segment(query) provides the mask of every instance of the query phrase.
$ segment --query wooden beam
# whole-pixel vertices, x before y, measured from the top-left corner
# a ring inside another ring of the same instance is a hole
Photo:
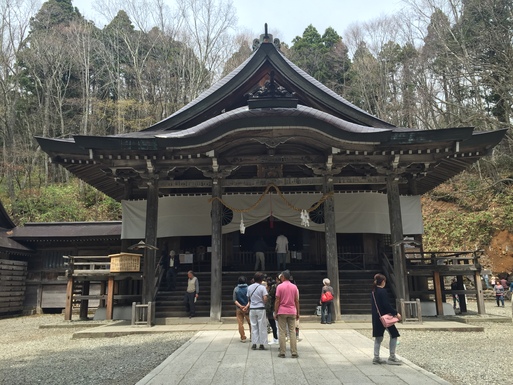
[[[66,293],[65,313],[65,317],[64,319],[71,322],[72,316],[73,293],[74,285],[74,279],[73,277],[69,277],[68,279]]]
[[[478,314],[486,314],[485,308],[484,297],[481,279],[481,272],[477,270],[474,274],[474,279],[475,287],[477,292],[476,297],[477,302]]]
[[[151,178],[147,180],[148,191],[147,192],[146,219],[145,238],[145,243],[154,247],[157,243],[158,207],[158,200],[159,180],[155,178]],[[143,304],[153,301],[155,286],[156,250],[152,248],[144,248],[143,285]]]
[[[113,312],[114,292],[114,278],[113,276],[109,276],[108,280],[107,295],[106,316],[106,320],[113,320]]]
[[[281,187],[286,186],[321,186],[323,183],[323,177],[305,177],[301,178],[262,178],[240,179],[223,179],[223,188],[250,187],[259,187],[266,186],[270,184],[274,184]],[[353,176],[349,177],[333,176],[333,185],[386,185],[386,176]],[[159,181],[159,188],[164,189],[173,188],[177,189],[184,188],[212,188],[212,179],[202,179],[200,180],[163,180]],[[409,180],[401,177],[397,180],[399,184],[407,184]],[[139,188],[144,188],[146,187],[141,180]]]
[[[326,251],[327,274],[333,288],[335,296],[333,303],[334,320],[340,320],[340,295],[339,274],[339,270],[337,248],[337,244],[336,223],[334,201],[333,195],[330,195],[324,203],[325,235]],[[333,191],[333,181],[331,176],[326,176],[323,185],[323,191],[326,195]]]
[[[392,246],[395,278],[397,280],[394,282],[397,292],[396,291],[397,300],[403,299],[405,300],[409,300],[407,280],[407,276],[406,263],[404,254],[403,241],[404,236],[401,212],[398,179],[392,174],[387,177],[387,195]]]
[[[222,299],[222,222],[223,204],[217,199],[212,200],[212,228],[211,251],[211,299],[210,316],[211,320],[217,321],[221,321]],[[212,198],[221,198],[222,194],[221,180],[213,179],[212,192]]]
[[[433,276],[433,281],[435,292],[435,303],[437,315],[444,315],[443,309],[443,305],[442,292],[440,277],[441,278],[440,274],[438,271],[434,271]]]

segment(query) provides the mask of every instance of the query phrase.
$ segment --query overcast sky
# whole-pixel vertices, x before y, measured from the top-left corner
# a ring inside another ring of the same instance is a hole
[[[261,0],[254,1],[240,0],[234,0],[239,21],[239,26],[243,26],[256,33],[257,36],[263,33],[266,22],[270,33],[289,45],[294,37],[302,35],[306,27],[311,24],[322,34],[327,27],[332,27],[340,34],[353,23],[360,22],[376,18],[382,15],[392,14],[399,10],[401,5],[400,0],[358,0],[354,1],[344,0]]]
[[[358,0],[354,1],[342,0],[233,0],[237,13],[240,28],[246,29],[257,37],[264,32],[264,23],[268,24],[269,31],[273,36],[290,45],[292,39],[296,36],[301,36],[306,27],[311,24],[322,34],[327,27],[333,27],[340,35],[353,23],[374,19],[382,15],[390,15],[398,11],[402,7],[401,0]],[[92,0],[72,0],[74,4],[87,19],[97,20],[91,5]],[[98,24],[98,28],[104,26]]]

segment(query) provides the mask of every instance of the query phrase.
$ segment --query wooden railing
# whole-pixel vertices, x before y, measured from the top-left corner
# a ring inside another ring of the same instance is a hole
[[[475,251],[447,252],[405,252],[406,262],[406,267],[411,270],[421,269],[427,267],[432,269],[447,270],[458,270],[458,268],[468,270],[469,268],[480,269],[479,258],[483,255],[483,250],[479,250]]]

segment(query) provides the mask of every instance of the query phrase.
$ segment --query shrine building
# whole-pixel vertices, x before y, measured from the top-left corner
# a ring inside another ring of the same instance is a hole
[[[167,118],[141,131],[109,136],[75,135],[68,139],[38,137],[37,141],[52,161],[100,191],[122,203],[121,252],[139,240],[160,249],[145,248],[140,296],[142,304],[155,301],[155,274],[161,250],[177,250],[193,268],[210,271],[210,318],[218,321],[221,316],[223,271],[252,271],[255,262],[252,244],[262,236],[268,245],[266,270],[277,271],[274,247],[277,235],[285,234],[289,241],[291,270],[324,270],[335,291],[335,312],[340,315],[340,265],[362,266],[382,271],[390,264],[389,279],[396,299],[409,299],[413,287],[408,275],[403,243],[406,236],[421,244],[423,229],[420,196],[464,170],[490,152],[502,139],[507,131],[480,132],[469,126],[431,130],[397,127],[374,116],[353,105],[296,66],[280,52],[280,42],[267,32],[254,42],[254,52],[245,62],[194,100]]]

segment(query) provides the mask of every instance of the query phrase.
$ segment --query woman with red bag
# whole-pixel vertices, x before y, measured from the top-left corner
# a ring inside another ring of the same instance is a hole
[[[333,289],[330,285],[330,280],[326,277],[323,281],[324,285],[322,289],[320,302],[321,306],[321,324],[332,324],[332,306],[334,295]]]
[[[395,325],[390,326],[386,328],[390,336],[389,352],[389,356],[388,360],[382,360],[379,355],[380,351],[380,347],[384,337],[385,328],[380,319],[381,315],[388,314],[392,314],[401,320],[401,316],[390,304],[387,290],[384,288],[386,284],[386,277],[381,274],[376,274],[374,277],[373,288],[371,296],[372,312],[372,322],[373,330],[372,335],[375,339],[374,346],[374,353],[373,364],[382,364],[387,363],[390,365],[401,365],[402,361],[397,358],[395,354],[397,343],[397,339],[400,335]]]

